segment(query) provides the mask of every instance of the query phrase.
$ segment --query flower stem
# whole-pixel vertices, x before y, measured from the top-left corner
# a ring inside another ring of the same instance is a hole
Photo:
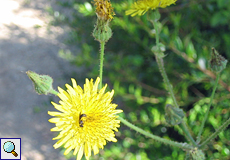
[[[103,73],[103,66],[104,54],[104,50],[105,42],[100,42],[100,80],[99,89],[103,88],[102,87],[102,83]]]
[[[222,131],[227,127],[228,127],[228,126],[230,123],[230,117],[226,122],[219,127],[211,136],[207,136],[209,137],[200,145],[200,148],[206,147],[204,146],[206,145],[213,139],[217,136],[218,136],[218,134]]]
[[[170,95],[173,100],[173,102],[176,108],[179,108],[179,104],[178,106],[176,99],[174,95],[173,90],[168,78],[164,68],[163,58],[162,58],[159,56],[161,51],[160,50],[159,34],[159,32],[157,22],[156,20],[152,20],[154,21],[150,21],[153,23],[155,31],[156,31],[156,42],[157,52],[159,53],[153,53],[155,54],[157,63],[162,76],[165,84],[167,85],[167,90],[168,90]]]
[[[166,83],[167,88],[166,88],[170,95],[176,108],[179,108],[179,105],[178,105],[175,97],[173,91],[172,85],[170,83],[167,75],[164,68],[163,58],[158,57],[156,53],[156,60],[160,71],[163,78],[165,85]]]
[[[205,114],[205,116],[203,120],[198,134],[197,141],[199,144],[201,137],[201,135],[203,131],[204,126],[208,116],[211,105],[214,97],[215,93],[218,83],[220,77],[220,73],[218,73],[216,79],[214,87],[211,95],[209,104],[207,110]]]
[[[48,92],[57,96],[58,92],[52,89],[53,90],[51,90]]]
[[[166,88],[170,95],[173,101],[175,107],[178,108],[179,108],[179,106],[176,99],[174,94],[173,91],[172,85],[171,85],[167,75],[165,71],[162,55],[163,55],[161,51],[160,50],[159,33],[158,29],[157,22],[158,21],[154,20],[152,22],[154,26],[156,33],[156,41],[157,53],[154,53],[156,58],[157,63],[162,76],[165,84],[166,84],[167,87]],[[184,121],[181,122],[180,126],[185,134],[187,139],[195,146],[197,146],[196,142],[195,142],[190,133],[187,126],[186,125]]]
[[[186,143],[181,143],[177,142],[162,138],[158,136],[156,136],[150,133],[145,131],[142,129],[132,124],[126,120],[121,117],[118,118],[118,119],[127,126],[136,131],[142,134],[155,140],[163,143],[169,145],[177,147],[184,149],[188,149],[189,150],[193,148],[193,147]]]
[[[197,146],[197,144],[193,138],[192,137],[185,122],[183,121],[185,120],[183,120],[180,125],[181,128],[185,134],[186,138],[194,145],[192,146]]]

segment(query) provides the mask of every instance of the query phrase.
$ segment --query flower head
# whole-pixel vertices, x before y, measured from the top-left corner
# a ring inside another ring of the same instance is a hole
[[[95,3],[93,4],[96,6],[96,10],[97,20],[93,33],[93,37],[98,41],[101,43],[102,42],[106,42],[110,39],[112,35],[112,31],[110,27],[109,26],[109,22],[113,19],[113,15],[115,15],[113,8],[109,0],[94,0]]]
[[[134,3],[131,8],[132,9],[130,9],[126,11],[126,15],[130,15],[131,13],[131,16],[134,16],[139,15],[140,16],[145,14],[149,9],[153,10],[159,7],[162,8],[164,8],[171,5],[172,4],[173,4],[178,0],[137,0],[139,1],[135,2]]]
[[[54,145],[55,149],[65,144],[64,146],[65,150],[64,155],[68,154],[72,150],[74,150],[73,154],[76,155],[77,153],[77,160],[81,159],[84,153],[87,160],[91,155],[91,151],[93,150],[95,154],[99,153],[99,149],[102,148],[103,149],[107,141],[117,142],[117,139],[115,137],[114,131],[118,131],[120,121],[116,120],[118,116],[115,114],[122,112],[122,110],[116,110],[117,105],[112,103],[111,103],[114,91],[104,93],[107,85],[105,85],[102,89],[98,90],[98,86],[100,79],[98,76],[94,85],[92,78],[90,81],[87,78],[83,89],[78,85],[74,79],[70,79],[72,80],[73,87],[67,84],[66,83],[67,91],[64,91],[61,87],[58,88],[59,92],[58,95],[61,100],[58,102],[61,104],[52,103],[56,109],[61,112],[53,112],[49,111],[48,114],[56,117],[50,119],[49,122],[56,124],[56,127],[52,128],[51,131],[60,131],[59,135],[52,140],[60,139]]]
[[[96,13],[99,19],[109,20],[113,19],[113,15],[115,15],[114,10],[113,12],[113,8],[109,0],[93,0],[95,1],[94,5],[96,6]]]

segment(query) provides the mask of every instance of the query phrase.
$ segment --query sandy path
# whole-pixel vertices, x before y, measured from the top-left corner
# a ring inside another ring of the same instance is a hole
[[[47,119],[51,118],[47,113],[48,110],[54,110],[49,100],[59,101],[53,96],[40,96],[34,93],[31,82],[28,78],[25,73],[28,69],[39,73],[51,75],[55,80],[54,87],[63,86],[65,82],[64,78],[69,79],[73,70],[69,63],[58,57],[58,50],[66,46],[59,41],[63,36],[64,30],[59,27],[52,27],[48,33],[47,28],[47,16],[44,10],[51,2],[47,0],[27,0],[29,3],[25,5],[25,0],[0,0],[0,138],[22,138],[22,160],[61,160],[65,159],[59,150],[55,150],[52,145],[56,142],[52,140],[54,134],[49,131],[54,125],[49,123]]]

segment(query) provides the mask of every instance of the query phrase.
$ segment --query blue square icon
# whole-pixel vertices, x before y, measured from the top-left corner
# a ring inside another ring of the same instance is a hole
[[[0,138],[1,149],[0,152],[0,160],[21,160],[21,138]]]

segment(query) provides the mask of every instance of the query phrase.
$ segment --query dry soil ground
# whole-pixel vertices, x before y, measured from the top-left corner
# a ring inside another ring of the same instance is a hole
[[[22,160],[65,160],[64,156],[60,152],[60,150],[56,150],[52,147],[55,142],[51,139],[56,135],[49,130],[55,125],[49,123],[47,119],[51,118],[47,113],[48,110],[54,110],[50,102],[51,99],[58,103],[58,99],[51,95],[49,96],[38,95],[34,92],[32,84],[25,73],[26,71],[31,70],[41,74],[46,74],[51,76],[55,79],[54,88],[58,86],[63,86],[74,70],[72,68],[69,63],[58,56],[58,50],[67,47],[62,43],[65,29],[58,27],[52,27],[47,31],[47,24],[49,20],[45,11],[45,8],[50,6],[55,1],[43,0],[0,0],[0,138],[22,138]]]

